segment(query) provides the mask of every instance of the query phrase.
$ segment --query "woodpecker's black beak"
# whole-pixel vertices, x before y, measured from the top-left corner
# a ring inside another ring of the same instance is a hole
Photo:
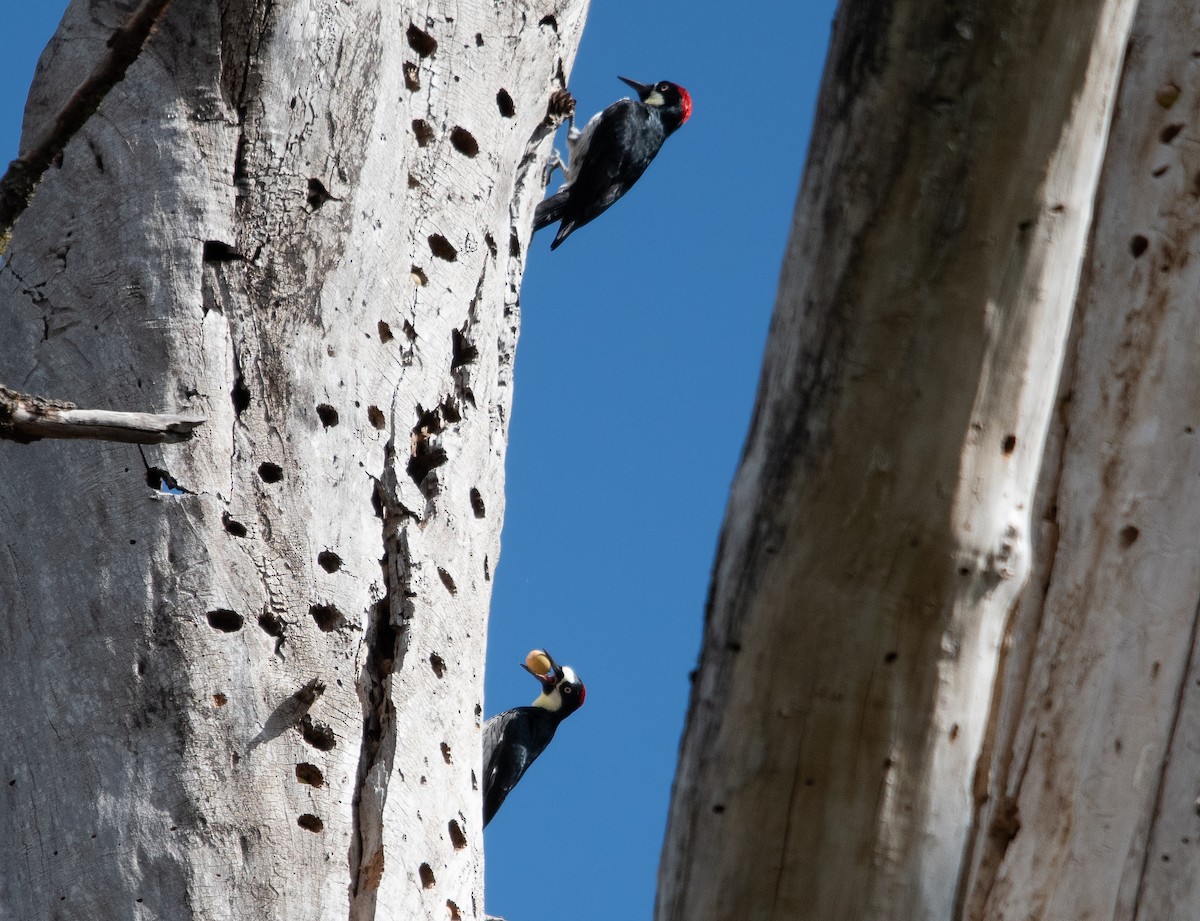
[[[619,76],[618,79],[625,83],[632,88],[638,93],[640,99],[644,101],[656,88],[652,85],[643,84],[628,78]]]
[[[522,662],[522,667],[534,677],[542,683],[546,691],[553,689],[564,676],[563,670],[553,658],[546,650],[542,650],[545,654],[551,665],[551,670],[545,675],[538,675],[526,664]]]

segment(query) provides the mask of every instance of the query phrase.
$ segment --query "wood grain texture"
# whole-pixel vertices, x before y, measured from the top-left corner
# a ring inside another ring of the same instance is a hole
[[[143,52],[47,175],[17,226],[0,278],[8,334],[0,338],[0,381],[97,407],[172,406],[208,416],[196,439],[184,446],[2,445],[0,584],[0,655],[9,664],[0,691],[9,729],[0,740],[0,918],[475,918],[483,916],[481,808],[476,781],[487,612],[504,510],[503,469],[524,255],[552,129],[545,106],[572,63],[586,2],[367,4],[174,0]],[[75,2],[43,58],[26,115],[26,130],[58,109],[129,5]],[[188,493],[170,496],[147,487],[147,469],[163,469]],[[303,692],[316,679],[326,690],[309,702]]]
[[[845,2],[839,10],[751,428],[723,527],[660,873],[658,921],[941,919],[952,918],[975,805],[974,768],[983,745],[1005,623],[1029,571],[1029,514],[1082,262],[1113,97],[1133,8],[1132,2],[947,3]]]
[[[1200,571],[1197,543],[1200,398],[1194,383],[1200,375],[1200,324],[1194,304],[1200,268],[1189,260],[1198,237],[1195,129],[1200,112],[1194,39],[1200,16],[1187,5],[1150,0],[1139,4],[1117,102],[1067,363],[1060,392],[1057,449],[1047,454],[1038,496],[1039,566],[1015,618],[996,714],[994,754],[986,763],[985,792],[964,889],[966,919],[1188,919],[1200,916],[1196,763],[1200,740],[1196,634]]]
[[[167,6],[170,0],[143,0],[106,42],[107,50],[59,110],[50,125],[39,126],[41,133],[37,138],[24,144],[18,157],[9,164],[0,180],[0,253],[4,250],[16,219],[24,209],[45,172],[62,153],[65,146],[94,113],[112,87],[123,78],[128,67],[140,54],[146,40]]]

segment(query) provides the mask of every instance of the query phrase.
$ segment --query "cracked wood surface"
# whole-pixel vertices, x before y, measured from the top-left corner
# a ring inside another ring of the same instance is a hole
[[[115,31],[106,42],[107,49],[88,76],[64,103],[50,125],[43,129],[32,143],[24,145],[17,158],[11,162],[0,180],[0,253],[3,251],[14,223],[24,209],[45,172],[83,125],[94,113],[110,89],[123,78],[128,66],[138,57],[147,38],[170,0],[144,0]]]
[[[1066,342],[1116,84],[1134,4],[1128,0],[1049,4],[865,2],[840,7],[749,437],[724,522],[659,879],[658,921],[809,918],[824,921],[940,921],[953,917],[975,803],[974,772],[984,742],[1004,627],[1029,571],[1030,508]]]
[[[0,742],[0,918],[123,917],[135,910],[159,918],[482,918],[482,833],[477,776],[486,619],[504,509],[503,466],[524,255],[551,133],[545,106],[570,68],[586,2],[366,4],[174,0],[141,54],[47,174],[15,231],[0,278],[6,333],[0,340],[0,380],[24,390],[67,395],[87,406],[171,405],[209,418],[188,445],[144,448],[98,443],[2,445],[0,599],[9,627],[0,633],[6,730]],[[114,4],[74,2],[42,59],[24,122],[29,137],[53,117],[129,10]],[[189,491],[175,497],[146,487],[147,464]]]
[[[1037,918],[1167,921],[1200,918],[1200,814],[1197,809],[1197,755],[1200,750],[1200,676],[1195,655],[1200,598],[1199,492],[1200,432],[1200,318],[1194,305],[1200,270],[1190,253],[1200,246],[1196,136],[1200,113],[1195,42],[1200,14],[1187,4],[1143,0],[1133,26],[1097,201],[1089,264],[1082,284],[1052,439],[1039,485],[1036,571],[1016,613],[996,712],[993,750],[983,766],[981,807],[963,893],[963,918],[973,921]]]

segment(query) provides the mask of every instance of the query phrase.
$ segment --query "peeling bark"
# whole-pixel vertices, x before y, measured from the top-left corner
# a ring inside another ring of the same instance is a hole
[[[120,917],[132,909],[167,918],[482,918],[481,798],[476,787],[487,608],[504,510],[503,466],[524,255],[553,125],[546,108],[570,67],[587,4],[395,5],[174,0],[137,60],[68,144],[18,223],[0,277],[8,333],[0,339],[0,379],[29,391],[67,394],[91,406],[174,405],[209,419],[188,445],[135,449],[111,444],[3,445],[1,602],[12,627],[0,634],[0,655],[9,664],[0,692],[10,728],[0,742],[5,802],[0,811],[0,917]],[[26,137],[51,119],[128,10],[75,2],[44,56],[26,114]],[[147,467],[181,487],[177,493],[147,488]]]

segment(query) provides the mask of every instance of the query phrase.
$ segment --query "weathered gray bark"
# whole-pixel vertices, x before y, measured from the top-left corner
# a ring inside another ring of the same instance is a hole
[[[157,25],[170,0],[143,0],[108,37],[105,53],[98,58],[88,75],[61,106],[53,119],[35,125],[32,138],[27,137],[18,157],[10,163],[0,178],[0,253],[6,247],[14,223],[25,208],[45,173],[62,155],[65,147],[91,117],[112,87],[123,79],[128,68],[138,57],[151,32]]]
[[[1196,646],[1200,574],[1198,472],[1200,468],[1200,315],[1196,308],[1200,263],[1190,258],[1200,246],[1200,162],[1194,145],[1200,116],[1195,37],[1200,33],[1200,10],[1172,0],[1142,0],[1135,20],[1098,195],[1095,224],[1052,436],[1039,483],[1034,574],[1014,619],[990,745],[981,764],[989,795],[980,812],[963,897],[965,919],[1088,918],[1147,921],[1200,918],[1200,706]]]
[[[587,3],[534,0],[513,4],[425,4],[174,0],[141,54],[48,173],[16,226],[0,278],[0,382],[96,408],[193,411],[209,418],[189,444],[148,448],[96,443],[0,444],[2,529],[0,709],[7,715],[0,739],[0,918],[469,918],[483,915],[478,733],[488,601],[503,512],[503,464],[525,247],[551,132],[546,103],[569,70]],[[26,115],[26,136],[56,114],[131,6],[75,2],[45,55]],[[150,489],[147,475],[177,481],[181,496]]]
[[[1004,629],[1030,569],[1030,510],[1069,326],[1116,83],[1134,6],[1129,0],[1059,3],[846,2],[840,9],[749,438],[727,510],[660,874],[659,921],[787,918],[943,921],[954,916],[977,800],[975,769],[984,744]]]

